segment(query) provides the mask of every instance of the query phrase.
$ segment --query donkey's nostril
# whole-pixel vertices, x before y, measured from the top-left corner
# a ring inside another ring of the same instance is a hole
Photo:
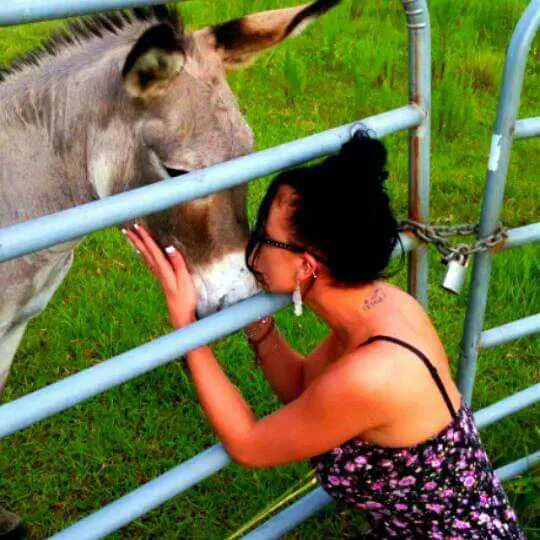
[[[181,169],[176,169],[165,167],[165,169],[169,175],[171,177],[175,177],[187,174],[189,171]]]

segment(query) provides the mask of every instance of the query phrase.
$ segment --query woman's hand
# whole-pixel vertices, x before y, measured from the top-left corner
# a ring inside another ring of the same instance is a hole
[[[183,255],[173,246],[166,247],[165,255],[146,229],[141,225],[136,224],[133,230],[122,229],[123,234],[128,238],[140,253],[146,265],[159,281],[165,296],[172,325],[176,329],[180,328],[195,321],[197,298],[193,280],[187,269]]]

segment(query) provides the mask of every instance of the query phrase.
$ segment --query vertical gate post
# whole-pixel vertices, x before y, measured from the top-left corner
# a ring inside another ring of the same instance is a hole
[[[515,133],[517,116],[528,54],[534,37],[540,25],[540,0],[533,0],[521,18],[514,33],[508,51],[504,72],[495,128],[492,137],[486,182],[478,236],[482,238],[491,234],[498,226],[503,200],[511,148]],[[482,330],[483,326],[490,278],[492,254],[488,251],[475,253],[473,273],[460,355],[459,378],[459,387],[467,403],[471,404]]]
[[[409,100],[421,109],[424,116],[423,122],[419,126],[412,128],[409,133],[409,205],[408,218],[418,222],[429,222],[430,149],[431,129],[431,32],[429,14],[426,0],[402,0],[409,30]],[[428,245],[423,245],[408,254],[408,291],[415,296],[426,309],[428,305]]]

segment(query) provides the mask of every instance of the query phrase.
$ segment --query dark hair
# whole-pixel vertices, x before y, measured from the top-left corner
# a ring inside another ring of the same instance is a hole
[[[366,131],[358,130],[339,152],[314,165],[291,169],[281,173],[274,179],[264,197],[258,212],[257,221],[246,250],[246,261],[251,271],[260,279],[260,277],[250,264],[256,257],[260,246],[256,239],[264,233],[271,205],[279,189],[286,185],[292,187],[299,197],[290,222],[291,232],[294,241],[321,256],[336,284],[349,285],[365,284],[386,276],[383,272],[399,239],[398,224],[392,212],[384,184],[388,174],[385,169],[387,152],[382,142],[369,137]]]

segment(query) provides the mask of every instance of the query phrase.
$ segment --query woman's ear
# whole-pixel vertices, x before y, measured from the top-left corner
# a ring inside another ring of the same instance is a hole
[[[319,263],[311,254],[306,252],[302,256],[302,261],[299,269],[297,273],[299,281],[303,281],[307,279],[312,279],[313,277],[318,275],[318,271]]]

